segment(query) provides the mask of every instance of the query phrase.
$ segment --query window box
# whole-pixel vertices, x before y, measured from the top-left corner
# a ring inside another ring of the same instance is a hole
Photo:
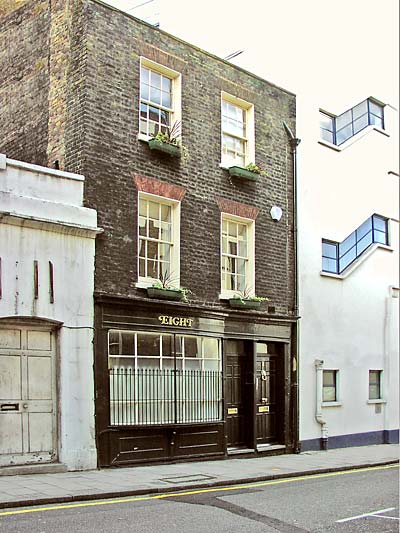
[[[259,177],[259,173],[251,171],[245,168],[237,166],[233,166],[228,168],[228,169],[230,176],[237,177],[254,181],[257,181]]]
[[[174,157],[181,157],[181,147],[175,144],[159,141],[161,140],[155,139],[149,139],[148,144],[150,149],[162,152]]]
[[[184,291],[177,289],[173,289],[153,287],[148,287],[147,290],[148,297],[153,298],[166,300],[170,300],[179,301],[183,299],[185,295]]]
[[[229,302],[230,307],[234,308],[243,309],[248,309],[252,310],[259,309],[261,305],[261,300],[245,300],[238,298],[231,298],[230,297]]]

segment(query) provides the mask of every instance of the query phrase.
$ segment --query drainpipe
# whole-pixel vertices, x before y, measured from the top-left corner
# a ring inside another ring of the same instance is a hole
[[[296,138],[289,126],[284,122],[282,123],[289,138],[289,143],[291,150],[293,170],[293,210],[294,214],[293,227],[294,257],[294,314],[297,319],[299,314],[298,277],[298,241],[297,200],[297,148],[301,141],[299,138]],[[300,453],[301,449],[299,438],[299,400],[298,381],[299,363],[300,329],[298,319],[294,327],[296,328],[294,336],[295,340],[295,351],[292,362],[292,377],[291,381],[293,405],[292,418],[294,427],[293,442],[294,453]]]
[[[321,426],[321,431],[320,450],[328,450],[328,430],[326,421],[322,415],[322,405],[323,365],[324,361],[319,359],[315,359],[316,379],[316,411],[315,416],[316,420]]]

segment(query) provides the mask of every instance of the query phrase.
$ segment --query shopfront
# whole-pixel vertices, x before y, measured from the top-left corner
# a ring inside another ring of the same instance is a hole
[[[97,438],[100,466],[118,466],[156,461],[180,460],[224,456],[237,453],[290,452],[292,439],[291,394],[291,345],[292,325],[257,317],[253,314],[214,312],[168,302],[156,304],[139,301],[118,301],[114,298],[98,297],[96,307],[96,341],[95,364]]]

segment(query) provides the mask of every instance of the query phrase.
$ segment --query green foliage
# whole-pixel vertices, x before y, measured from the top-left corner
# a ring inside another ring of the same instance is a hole
[[[234,299],[238,299],[243,302],[246,301],[254,301],[259,302],[268,301],[270,300],[266,297],[262,297],[252,294],[251,288],[246,286],[243,291],[237,291],[235,295],[233,297]]]
[[[267,176],[267,172],[255,164],[254,163],[250,163],[246,165],[245,169],[258,174],[262,176]]]

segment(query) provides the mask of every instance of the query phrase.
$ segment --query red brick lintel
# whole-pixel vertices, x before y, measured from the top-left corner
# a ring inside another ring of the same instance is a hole
[[[248,205],[229,200],[219,197],[218,196],[216,200],[219,207],[222,212],[237,216],[254,220],[258,217],[259,209],[253,206]]]
[[[139,191],[179,201],[181,201],[186,193],[186,189],[180,186],[161,181],[156,179],[147,177],[142,175],[134,174],[134,179],[136,186]]]

